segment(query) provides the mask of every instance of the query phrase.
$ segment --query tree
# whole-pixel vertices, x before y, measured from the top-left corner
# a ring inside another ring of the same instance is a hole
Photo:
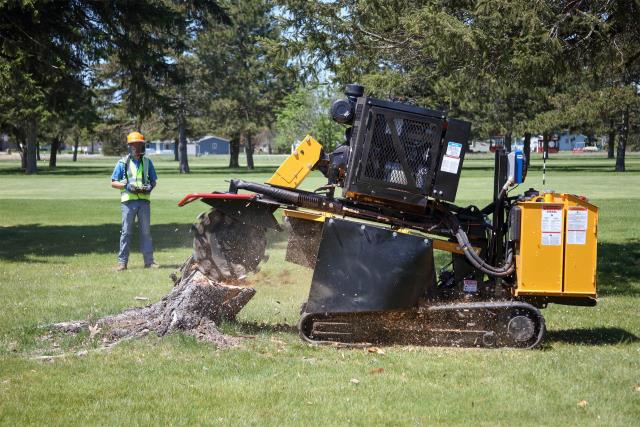
[[[226,12],[216,3],[211,2],[198,9],[183,3],[175,3],[183,18],[177,28],[179,43],[171,53],[172,59],[172,71],[169,75],[168,84],[164,86],[162,93],[168,102],[163,105],[163,116],[172,118],[176,126],[177,131],[176,146],[176,156],[179,162],[180,173],[190,173],[187,151],[187,136],[194,127],[194,123],[203,113],[203,108],[206,103],[207,93],[201,90],[202,70],[198,68],[194,55],[194,42],[200,33],[214,23],[221,27],[230,25],[231,21]]]
[[[640,100],[638,96],[640,80],[640,28],[638,28],[638,19],[640,15],[640,3],[632,1],[618,1],[614,2],[598,2],[593,5],[585,6],[586,10],[580,10],[581,25],[590,29],[590,34],[595,34],[592,40],[588,39],[584,51],[588,61],[585,66],[604,83],[602,90],[609,100],[615,100],[615,104],[611,105],[609,117],[619,117],[609,120],[611,124],[618,123],[617,130],[615,125],[610,125],[609,135],[619,134],[616,158],[615,171],[625,172],[625,155],[632,125],[631,120],[636,124],[638,119],[637,112],[640,106]]]
[[[553,108],[536,119],[548,128],[552,126],[583,130],[589,133],[607,133],[609,137],[609,157],[614,158],[614,139],[618,136],[615,171],[625,171],[625,153],[632,123],[637,123],[636,111],[640,105],[638,97],[638,85],[640,81],[640,30],[637,25],[637,20],[640,15],[640,7],[636,1],[617,1],[575,2],[567,1],[556,3],[557,13],[549,23],[549,32],[555,36],[562,48],[562,60],[568,65],[569,71],[560,75],[561,82],[559,90],[549,98]]]
[[[74,93],[78,99],[93,76],[93,66],[107,59],[119,66],[113,80],[107,83],[119,82],[117,95],[126,103],[128,112],[136,117],[137,125],[155,109],[160,101],[157,86],[171,69],[167,50],[180,51],[182,43],[181,32],[190,25],[189,17],[196,16],[203,10],[219,10],[217,3],[209,0],[196,0],[181,2],[142,0],[133,3],[125,1],[101,2],[80,2],[73,0],[48,1],[36,0],[27,2],[3,2],[0,6],[0,56],[3,60],[0,64],[0,120],[3,128],[21,129],[26,145],[26,173],[36,173],[35,152],[38,128],[52,111],[65,111],[66,106],[56,100],[56,90],[64,90],[72,98]]]
[[[296,76],[296,69],[288,61],[288,57],[277,53],[274,47],[280,42],[282,37],[281,30],[275,18],[272,3],[265,0],[231,1],[220,2],[228,12],[234,25],[228,26],[219,24],[210,26],[198,36],[195,52],[201,68],[209,73],[203,76],[207,93],[211,94],[211,99],[208,105],[209,123],[231,137],[231,153],[229,167],[239,167],[238,157],[241,141],[244,141],[248,168],[253,169],[253,138],[262,129],[271,125],[275,119],[275,110],[286,94],[291,92]]]
[[[366,2],[339,1],[321,5],[295,0],[285,2],[290,14],[289,25],[293,34],[288,47],[302,57],[313,57],[326,64],[342,84],[358,80],[366,85],[368,93],[378,96],[414,100],[420,104],[444,108],[453,116],[473,119],[475,130],[485,134],[496,131],[505,133],[508,145],[517,124],[527,120],[546,107],[546,97],[551,89],[557,66],[555,59],[559,51],[559,44],[546,31],[546,22],[555,11],[545,2],[513,1],[481,1],[427,2],[417,5],[412,2]]]
[[[332,101],[339,98],[338,92],[328,86],[302,86],[284,98],[282,107],[277,110],[275,126],[276,136],[275,140],[278,151],[283,152],[289,151],[292,144],[301,140],[308,134],[314,136],[323,146],[326,152],[331,152],[344,138],[344,128],[332,121],[328,113]]]

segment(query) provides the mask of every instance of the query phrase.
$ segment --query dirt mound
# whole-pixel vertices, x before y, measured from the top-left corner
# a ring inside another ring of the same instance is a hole
[[[223,335],[215,324],[224,319],[234,320],[237,314],[249,301],[255,293],[255,289],[234,284],[221,283],[202,273],[190,257],[177,273],[173,275],[175,285],[171,292],[155,303],[144,307],[128,309],[119,314],[102,318],[93,323],[86,321],[73,321],[54,324],[53,329],[74,334],[87,329],[93,337],[98,332],[107,346],[124,339],[143,337],[152,332],[162,336],[178,331],[195,337],[200,340],[213,343],[219,347],[229,347],[237,344],[241,338]]]

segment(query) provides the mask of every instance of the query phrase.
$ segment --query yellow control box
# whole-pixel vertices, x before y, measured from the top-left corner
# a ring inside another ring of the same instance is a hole
[[[313,137],[307,135],[303,141],[298,145],[294,151],[280,166],[273,175],[267,182],[268,184],[288,188],[296,188],[309,173],[318,161],[320,159],[322,147]]]
[[[520,220],[520,234],[516,252],[516,263],[517,281],[516,296],[548,296],[553,297],[596,298],[596,273],[598,208],[588,202],[585,198],[568,194],[546,193],[517,204]]]

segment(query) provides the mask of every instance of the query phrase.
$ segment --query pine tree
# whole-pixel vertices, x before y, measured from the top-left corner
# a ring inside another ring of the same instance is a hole
[[[281,30],[275,17],[272,3],[265,0],[237,1],[237,0],[221,2],[233,22],[232,26],[220,25],[212,25],[200,34],[197,40],[195,50],[201,69],[208,71],[203,77],[207,93],[212,94],[209,104],[210,124],[224,134],[231,136],[231,154],[229,167],[239,167],[238,157],[240,149],[240,142],[244,142],[248,168],[253,169],[253,151],[254,137],[261,129],[271,126],[275,119],[275,109],[287,93],[292,92],[296,74],[295,67],[290,66],[287,55],[278,55],[274,47],[281,41]]]

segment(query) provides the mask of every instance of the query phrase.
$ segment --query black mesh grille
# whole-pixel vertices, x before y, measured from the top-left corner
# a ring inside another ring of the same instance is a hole
[[[389,116],[388,120],[383,113],[376,113],[371,138],[370,149],[367,157],[363,174],[366,179],[371,179],[402,186],[409,186],[424,191],[427,185],[427,176],[432,164],[430,156],[431,146],[436,143],[439,135],[439,126],[433,123]],[[402,163],[404,162],[412,179],[408,179]],[[394,143],[394,136],[397,136],[398,145]]]

